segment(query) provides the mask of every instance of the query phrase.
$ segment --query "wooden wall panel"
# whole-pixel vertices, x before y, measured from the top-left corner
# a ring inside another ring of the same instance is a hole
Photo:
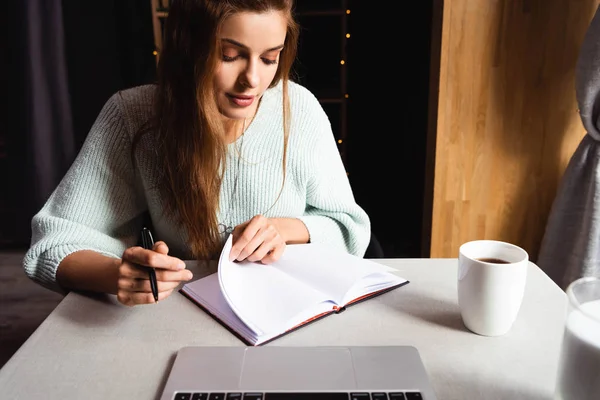
[[[443,5],[438,102],[432,211],[430,257],[457,257],[460,244],[472,239],[492,239],[509,241],[525,248],[535,262],[549,212],[559,181],[572,154],[585,133],[577,112],[574,84],[575,65],[580,45],[599,0],[446,0]]]

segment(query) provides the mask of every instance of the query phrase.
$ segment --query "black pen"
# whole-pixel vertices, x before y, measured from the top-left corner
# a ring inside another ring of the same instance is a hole
[[[144,227],[142,230],[142,244],[144,249],[152,250],[154,245],[154,241],[151,233],[148,228]],[[152,293],[156,302],[158,302],[158,290],[155,269],[151,267],[145,267],[148,269],[149,277]]]

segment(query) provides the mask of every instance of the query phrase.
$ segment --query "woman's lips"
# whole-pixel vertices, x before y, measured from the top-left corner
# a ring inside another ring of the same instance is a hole
[[[235,95],[227,94],[231,101],[238,106],[242,107],[246,107],[250,106],[253,102],[255,98],[255,96],[238,95]]]

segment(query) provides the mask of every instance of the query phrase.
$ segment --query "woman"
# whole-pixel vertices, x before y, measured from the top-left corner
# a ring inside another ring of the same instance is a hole
[[[292,17],[292,0],[174,0],[166,22],[164,43],[158,66],[158,83],[120,91],[108,100],[94,124],[76,160],[45,205],[32,219],[32,245],[24,258],[24,267],[30,278],[55,291],[81,290],[114,293],[123,305],[154,303],[147,274],[139,265],[156,268],[160,301],[169,296],[180,283],[192,279],[182,259],[216,259],[228,234],[234,235],[230,259],[270,263],[280,258],[288,243],[322,242],[362,257],[370,239],[370,220],[364,211],[356,204],[326,114],[313,94],[288,78],[296,55],[298,28]],[[136,246],[145,215],[150,216],[156,243],[152,251]]]

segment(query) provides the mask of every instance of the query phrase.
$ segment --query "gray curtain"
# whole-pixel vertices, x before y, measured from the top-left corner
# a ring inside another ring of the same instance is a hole
[[[26,56],[28,76],[27,101],[30,117],[29,141],[28,146],[31,152],[31,172],[33,187],[35,188],[33,201],[38,205],[42,205],[58,183],[72,162],[75,154],[75,145],[70,104],[61,0],[27,0],[25,5],[28,33],[26,45]]]
[[[42,206],[71,164],[102,107],[111,95],[118,90],[155,81],[155,61],[150,2],[146,0],[108,0],[102,3],[77,0],[3,0],[2,5],[2,23],[0,27],[0,44],[1,88],[8,107],[0,107],[0,175],[3,185],[0,191],[0,248],[28,248],[31,232],[31,218]]]
[[[600,8],[598,8],[581,46],[576,68],[576,93],[581,119],[587,133],[571,158],[561,182],[549,216],[537,263],[561,288],[565,289],[574,280],[584,276],[600,276]]]
[[[42,206],[73,160],[75,152],[66,63],[61,0],[28,0],[3,3],[3,27],[7,34],[2,36],[7,46],[5,54],[8,61],[3,66],[4,79],[8,80],[5,93],[10,107],[4,110],[2,135],[5,141],[5,155],[1,167],[6,189],[0,196],[1,215],[3,222],[0,226],[0,243],[15,247],[28,245],[30,235],[30,220],[34,213]]]

